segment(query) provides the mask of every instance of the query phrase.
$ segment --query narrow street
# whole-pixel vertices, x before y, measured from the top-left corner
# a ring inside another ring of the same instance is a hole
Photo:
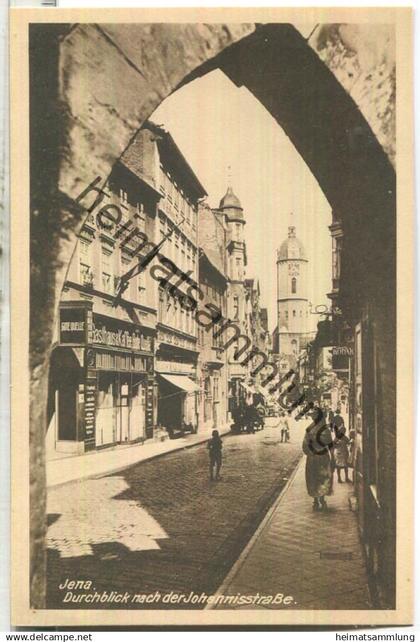
[[[181,592],[214,593],[218,588],[293,472],[300,458],[304,422],[291,424],[291,443],[282,444],[276,419],[267,419],[266,429],[253,435],[228,435],[223,438],[224,461],[221,481],[211,483],[208,478],[208,457],[206,444],[168,454],[160,458],[135,464],[117,473],[70,483],[50,489],[48,500],[48,608],[81,608],[76,604],[62,602],[67,591],[58,587],[67,579],[92,581],[95,591],[128,591],[132,593]],[[133,604],[133,608],[159,608],[158,604]],[[105,608],[118,608],[118,604],[107,604]]]

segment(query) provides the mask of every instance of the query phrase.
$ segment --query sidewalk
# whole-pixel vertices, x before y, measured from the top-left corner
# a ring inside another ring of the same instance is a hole
[[[334,494],[328,499],[328,512],[313,512],[311,498],[306,494],[305,473],[305,457],[303,457],[289,483],[265,518],[218,591],[219,595],[256,594],[274,595],[281,593],[294,599],[290,605],[266,606],[261,608],[324,609],[371,609],[362,548],[359,540],[356,514],[350,510],[349,499],[354,487],[350,484],[339,484],[334,476]],[[236,608],[229,604],[216,606],[216,608]]]
[[[162,442],[146,442],[142,444],[116,446],[98,451],[92,451],[79,455],[66,457],[47,461],[46,467],[47,481],[47,487],[52,487],[73,481],[117,471],[142,461],[158,457],[167,453],[190,447],[210,439],[212,430],[189,435],[176,439],[168,439]],[[229,427],[220,428],[220,435],[229,432]]]

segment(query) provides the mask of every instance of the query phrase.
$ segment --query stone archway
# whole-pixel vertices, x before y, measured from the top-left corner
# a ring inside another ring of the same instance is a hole
[[[43,453],[49,358],[53,329],[60,293],[85,212],[77,203],[77,196],[99,175],[104,183],[113,166],[140,127],[164,98],[183,84],[219,66],[236,85],[245,85],[268,110],[288,135],[314,174],[334,210],[340,211],[346,242],[343,257],[343,271],[347,281],[360,284],[361,295],[374,307],[384,344],[395,341],[395,173],[389,160],[355,102],[297,30],[286,24],[257,25],[132,24],[96,25],[84,24],[75,26],[31,25],[31,244],[31,428],[31,584],[32,606],[41,608],[44,603],[45,474]],[[391,430],[393,425],[394,358],[383,346],[382,361],[383,384],[388,392],[388,413],[384,413]],[[372,240],[372,221],[379,237]]]

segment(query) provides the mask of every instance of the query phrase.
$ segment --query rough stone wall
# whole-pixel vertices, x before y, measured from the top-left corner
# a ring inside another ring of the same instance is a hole
[[[309,43],[334,74],[338,80],[354,100],[375,134],[394,166],[396,149],[395,132],[395,104],[396,82],[395,51],[395,31],[393,25],[332,24],[334,25],[322,25],[314,31]]]
[[[74,200],[99,175],[105,184],[113,166],[137,131],[158,105],[190,75],[229,47],[256,31],[255,25],[235,24],[88,25],[83,23],[70,29],[57,25],[39,26],[31,56],[35,56],[38,71],[32,78],[31,137],[33,152],[31,167],[31,257],[32,261],[31,352],[31,513],[32,607],[41,608],[44,602],[44,578],[45,488],[44,447],[49,354],[60,293],[85,212]],[[353,52],[360,49],[361,39],[350,30],[330,27],[319,30],[313,37],[318,54],[333,71],[337,79],[354,98],[391,159],[396,148],[392,146],[393,114],[387,111],[387,100],[392,84],[391,70],[386,76],[387,82],[379,88],[383,62],[365,62],[359,52],[356,62]],[[296,104],[291,101],[290,110],[286,112],[288,126],[294,125],[303,147],[308,144],[302,131],[308,118],[296,116]],[[283,59],[278,61],[279,71],[276,82],[286,88]],[[295,93],[300,90],[290,61],[289,80]],[[356,83],[350,75],[355,69],[360,74]],[[306,44],[302,41],[299,45],[303,56]],[[254,76],[260,73],[253,59]],[[275,36],[281,41],[286,33]]]

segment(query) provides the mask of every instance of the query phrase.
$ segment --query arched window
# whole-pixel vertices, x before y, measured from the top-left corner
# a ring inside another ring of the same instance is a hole
[[[291,293],[294,294],[297,292],[297,280],[294,276],[291,280]]]

